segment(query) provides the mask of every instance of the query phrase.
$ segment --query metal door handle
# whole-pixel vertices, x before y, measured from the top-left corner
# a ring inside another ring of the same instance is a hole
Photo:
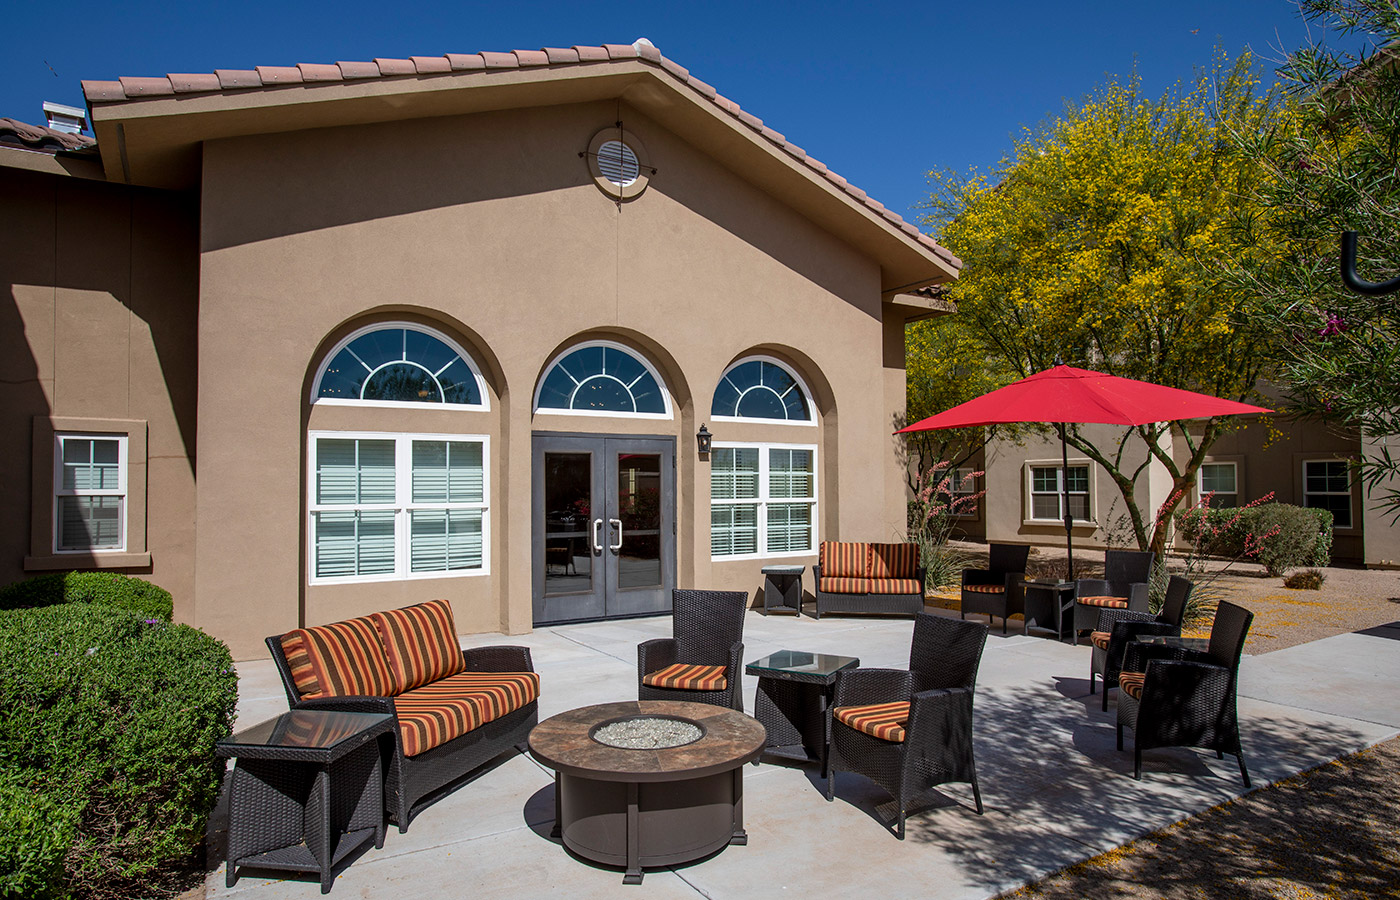
[[[596,555],[602,552],[602,545],[601,536],[603,520],[599,518],[594,520],[592,530],[592,550]]]
[[[617,541],[616,545],[609,543],[609,549],[615,552],[621,549],[623,541],[623,533],[621,520],[616,518],[612,518],[608,520],[610,525],[616,530]]]

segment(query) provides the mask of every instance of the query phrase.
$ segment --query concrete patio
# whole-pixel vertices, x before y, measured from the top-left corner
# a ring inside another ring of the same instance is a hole
[[[825,802],[816,766],[766,762],[745,768],[745,822],[750,841],[688,867],[648,872],[642,886],[623,888],[620,873],[574,860],[549,836],[553,814],[552,774],[525,755],[512,752],[486,773],[419,815],[405,835],[390,827],[383,850],[369,850],[335,880],[334,897],[562,897],[735,898],[786,893],[791,896],[985,898],[1043,876],[1242,794],[1236,760],[1194,750],[1157,750],[1145,754],[1143,781],[1132,779],[1132,754],[1114,749],[1114,703],[1105,715],[1088,689],[1089,648],[993,630],[979,672],[975,733],[977,760],[986,815],[976,816],[967,785],[947,785],[933,807],[910,817],[908,839],[901,844],[887,827],[888,797],[861,777],[838,775],[835,803]],[[1243,661],[1238,706],[1247,764],[1258,787],[1398,734],[1400,723],[1400,626],[1329,638]],[[462,639],[469,646],[509,642],[529,646],[542,679],[540,719],[577,706],[636,697],[636,643],[670,633],[669,617],[549,627],[524,636],[474,635]],[[907,665],[909,620],[752,614],[745,624],[746,661],[783,648],[859,656],[864,667]],[[285,696],[270,661],[240,663],[240,721],[245,727],[286,710]],[[315,882],[244,877],[228,890],[222,865],[208,877],[207,896],[259,900],[319,896]],[[746,710],[752,711],[756,679],[745,677]]]

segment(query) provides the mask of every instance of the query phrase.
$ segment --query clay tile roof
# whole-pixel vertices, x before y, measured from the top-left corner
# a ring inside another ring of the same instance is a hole
[[[0,118],[0,146],[8,146],[49,153],[79,150],[95,146],[95,140],[87,136],[59,131],[43,126],[35,126],[9,118]]]
[[[496,52],[375,60],[371,62],[339,62],[333,65],[302,64],[292,67],[258,67],[256,71],[220,69],[211,74],[186,74],[149,78],[122,77],[119,81],[82,81],[85,98],[92,104],[166,95],[262,88],[275,85],[455,73],[534,67],[584,65],[619,60],[637,60],[659,68],[725,113],[732,116],[774,146],[885,221],[958,269],[962,261],[894,212],[871,198],[759,119],[647,43],[640,43]]]

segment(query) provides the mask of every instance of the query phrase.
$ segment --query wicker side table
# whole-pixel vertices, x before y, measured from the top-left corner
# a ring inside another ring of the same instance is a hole
[[[754,715],[765,728],[767,736],[765,752],[790,759],[820,762],[822,778],[826,777],[830,742],[831,701],[837,675],[841,670],[859,667],[859,658],[788,650],[782,650],[746,664],[746,674],[759,676]]]
[[[336,872],[349,855],[372,839],[376,848],[384,846],[383,772],[378,737],[392,732],[393,717],[386,714],[294,710],[217,742],[218,756],[237,759],[230,786],[226,885],[235,886],[239,867],[318,873],[322,894],[329,892]]]
[[[761,573],[765,576],[764,591],[764,612],[766,616],[772,608],[789,608],[794,610],[797,616],[801,618],[802,596],[802,577],[806,567],[802,565],[772,565],[761,568]]]

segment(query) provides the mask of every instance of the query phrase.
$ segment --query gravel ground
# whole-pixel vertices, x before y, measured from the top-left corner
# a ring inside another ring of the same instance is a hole
[[[1004,896],[1008,898],[1092,898],[1096,900],[1218,898],[1302,900],[1330,898],[1400,898],[1400,814],[1393,799],[1400,795],[1400,741],[1399,737],[1258,790]],[[1254,655],[1400,620],[1400,573],[1346,568],[1326,568],[1321,590],[1284,589],[1281,578],[1265,576],[1258,565],[1210,565],[1218,573],[1211,583],[1218,596],[1249,608],[1256,614],[1244,652]],[[1064,551],[1036,550],[1030,568],[1035,575],[1063,573]],[[1101,566],[1102,554],[1088,550],[1075,566]],[[956,591],[937,591],[941,605],[956,609]],[[958,548],[985,560],[985,546],[957,544]],[[1186,633],[1205,637],[1210,627],[1206,621]]]

